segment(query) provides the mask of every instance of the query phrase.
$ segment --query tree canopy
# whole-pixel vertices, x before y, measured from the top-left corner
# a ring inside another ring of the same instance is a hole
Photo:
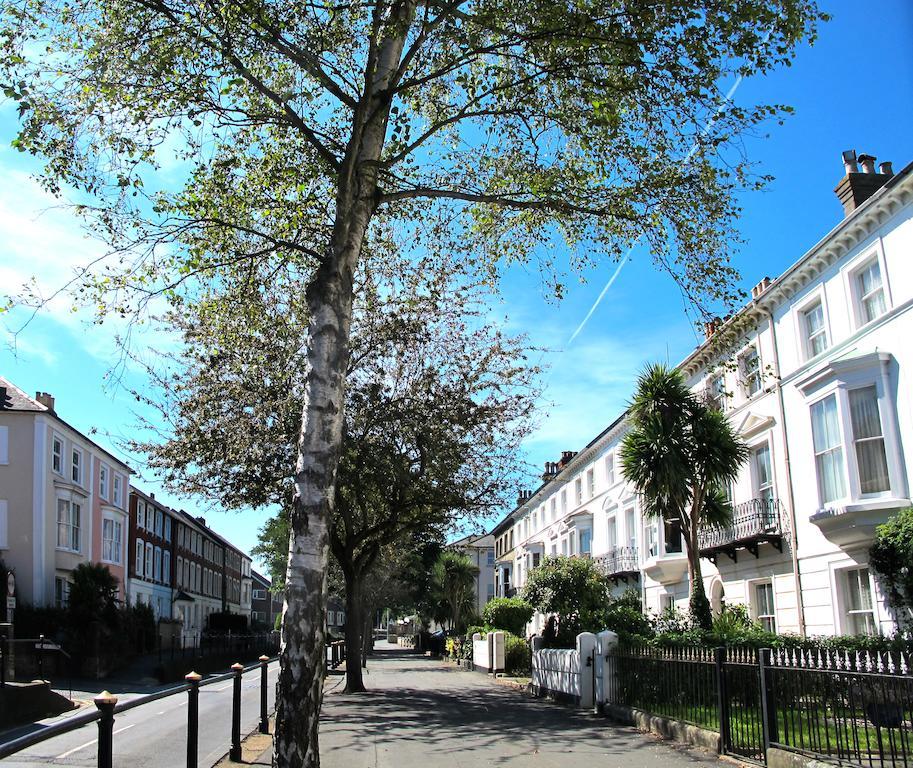
[[[647,366],[639,378],[636,391],[628,412],[631,427],[623,438],[620,456],[625,477],[639,491],[644,515],[680,525],[688,556],[691,585],[691,607],[694,618],[703,629],[710,629],[712,618],[702,581],[698,537],[701,526],[728,525],[733,513],[724,489],[731,486],[748,456],[748,448],[732,427],[724,414],[690,391],[680,372],[659,364]]]
[[[14,145],[44,158],[44,183],[50,190],[74,189],[95,233],[111,242],[117,259],[75,278],[100,314],[141,312],[156,295],[179,304],[201,287],[221,283],[223,269],[239,266],[268,280],[277,264],[292,264],[306,280],[305,390],[296,456],[275,747],[278,766],[318,766],[317,721],[320,705],[327,560],[337,472],[343,443],[343,413],[356,275],[364,249],[397,237],[415,258],[434,252],[496,274],[501,264],[533,261],[548,273],[566,251],[573,266],[616,257],[639,238],[694,303],[735,300],[734,273],[729,263],[738,187],[753,183],[739,142],[743,134],[784,111],[775,105],[743,106],[728,102],[722,89],[726,77],[755,75],[789,62],[799,41],[814,38],[821,15],[813,0],[701,0],[585,0],[578,2],[479,0],[376,0],[341,4],[264,1],[192,4],[169,0],[8,0],[0,20],[0,74],[6,95],[17,102],[23,126]],[[161,183],[160,167],[176,157],[183,162],[175,189]]]

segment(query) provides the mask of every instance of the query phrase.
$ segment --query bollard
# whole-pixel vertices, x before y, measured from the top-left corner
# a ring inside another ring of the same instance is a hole
[[[44,681],[43,668],[44,635],[40,633],[39,637],[38,658],[37,657],[38,667],[38,676],[40,680]]]
[[[118,698],[107,691],[103,692],[93,700],[101,715],[98,724],[98,740],[97,763],[98,768],[113,768],[113,739],[114,709]]]
[[[241,761],[241,741],[240,728],[241,706],[241,690],[242,676],[244,667],[240,663],[236,663],[230,668],[234,673],[233,690],[232,713],[231,745],[229,753],[229,759],[236,762]]]
[[[198,762],[198,724],[199,686],[202,676],[193,671],[184,677],[188,684],[188,717],[187,740],[187,759],[186,764],[187,768],[197,768]]]
[[[267,704],[268,692],[268,684],[267,680],[268,674],[268,664],[269,658],[265,655],[261,655],[259,659],[261,667],[260,715],[259,732],[263,734],[269,734],[269,729],[268,708]]]

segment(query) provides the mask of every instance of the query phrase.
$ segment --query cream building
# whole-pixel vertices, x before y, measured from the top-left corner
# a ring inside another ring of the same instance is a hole
[[[725,603],[747,604],[752,616],[770,629],[811,634],[891,632],[895,626],[866,558],[876,526],[910,503],[909,458],[913,442],[913,261],[913,164],[894,176],[888,163],[875,172],[873,157],[845,152],[845,174],[836,191],[846,215],[835,227],[776,280],[762,279],[752,291],[752,301],[725,323],[708,323],[706,341],[678,366],[692,387],[720,407],[751,449],[750,458],[730,492],[735,514],[731,528],[703,531],[700,541],[706,591],[716,612]],[[564,452],[560,462],[547,464],[538,490],[521,494],[517,508],[494,529],[499,594],[522,587],[527,574],[544,556],[559,554],[594,557],[618,590],[634,587],[641,592],[645,608],[657,612],[671,606],[688,607],[687,562],[677,526],[643,518],[637,496],[619,470],[618,451],[627,427],[623,413],[579,453]]]
[[[34,399],[0,376],[0,556],[15,573],[19,601],[37,606],[66,605],[72,572],[81,562],[102,562],[118,580],[121,600],[126,597],[125,577],[127,560],[129,467],[61,418],[56,411],[54,397],[40,391]]]

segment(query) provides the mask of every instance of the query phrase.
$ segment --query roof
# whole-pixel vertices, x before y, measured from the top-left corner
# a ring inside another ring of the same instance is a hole
[[[492,535],[489,533],[481,534],[470,534],[462,538],[449,543],[447,547],[470,547],[487,548],[493,546],[493,541],[486,541]]]
[[[76,433],[84,440],[125,469],[128,473],[133,474],[133,470],[122,460],[87,436],[81,431],[63,419],[53,410],[27,395],[26,393],[4,377],[0,376],[0,411],[24,412],[29,413],[42,414],[52,417],[57,421]]]

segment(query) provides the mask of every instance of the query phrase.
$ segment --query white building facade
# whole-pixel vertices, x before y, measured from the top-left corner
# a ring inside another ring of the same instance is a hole
[[[890,633],[895,627],[867,561],[876,526],[910,503],[909,480],[913,433],[913,226],[913,165],[892,176],[889,165],[876,174],[872,157],[847,155],[846,173],[837,190],[847,215],[834,229],[775,281],[764,278],[752,292],[752,301],[731,320],[707,326],[708,340],[678,366],[694,391],[702,392],[722,409],[750,449],[750,459],[729,491],[735,517],[729,529],[703,531],[700,541],[705,588],[715,612],[725,603],[747,605],[752,616],[771,630],[817,635]],[[542,485],[532,494],[522,493],[516,509],[492,531],[496,541],[495,591],[502,595],[522,587],[528,573],[547,555],[593,556],[618,589],[638,588],[646,609],[657,612],[672,606],[687,608],[689,588],[683,543],[676,525],[643,518],[637,496],[620,472],[618,454],[626,426],[623,414],[579,453],[565,452],[558,463],[547,463]],[[530,629],[541,630],[541,616]]]

